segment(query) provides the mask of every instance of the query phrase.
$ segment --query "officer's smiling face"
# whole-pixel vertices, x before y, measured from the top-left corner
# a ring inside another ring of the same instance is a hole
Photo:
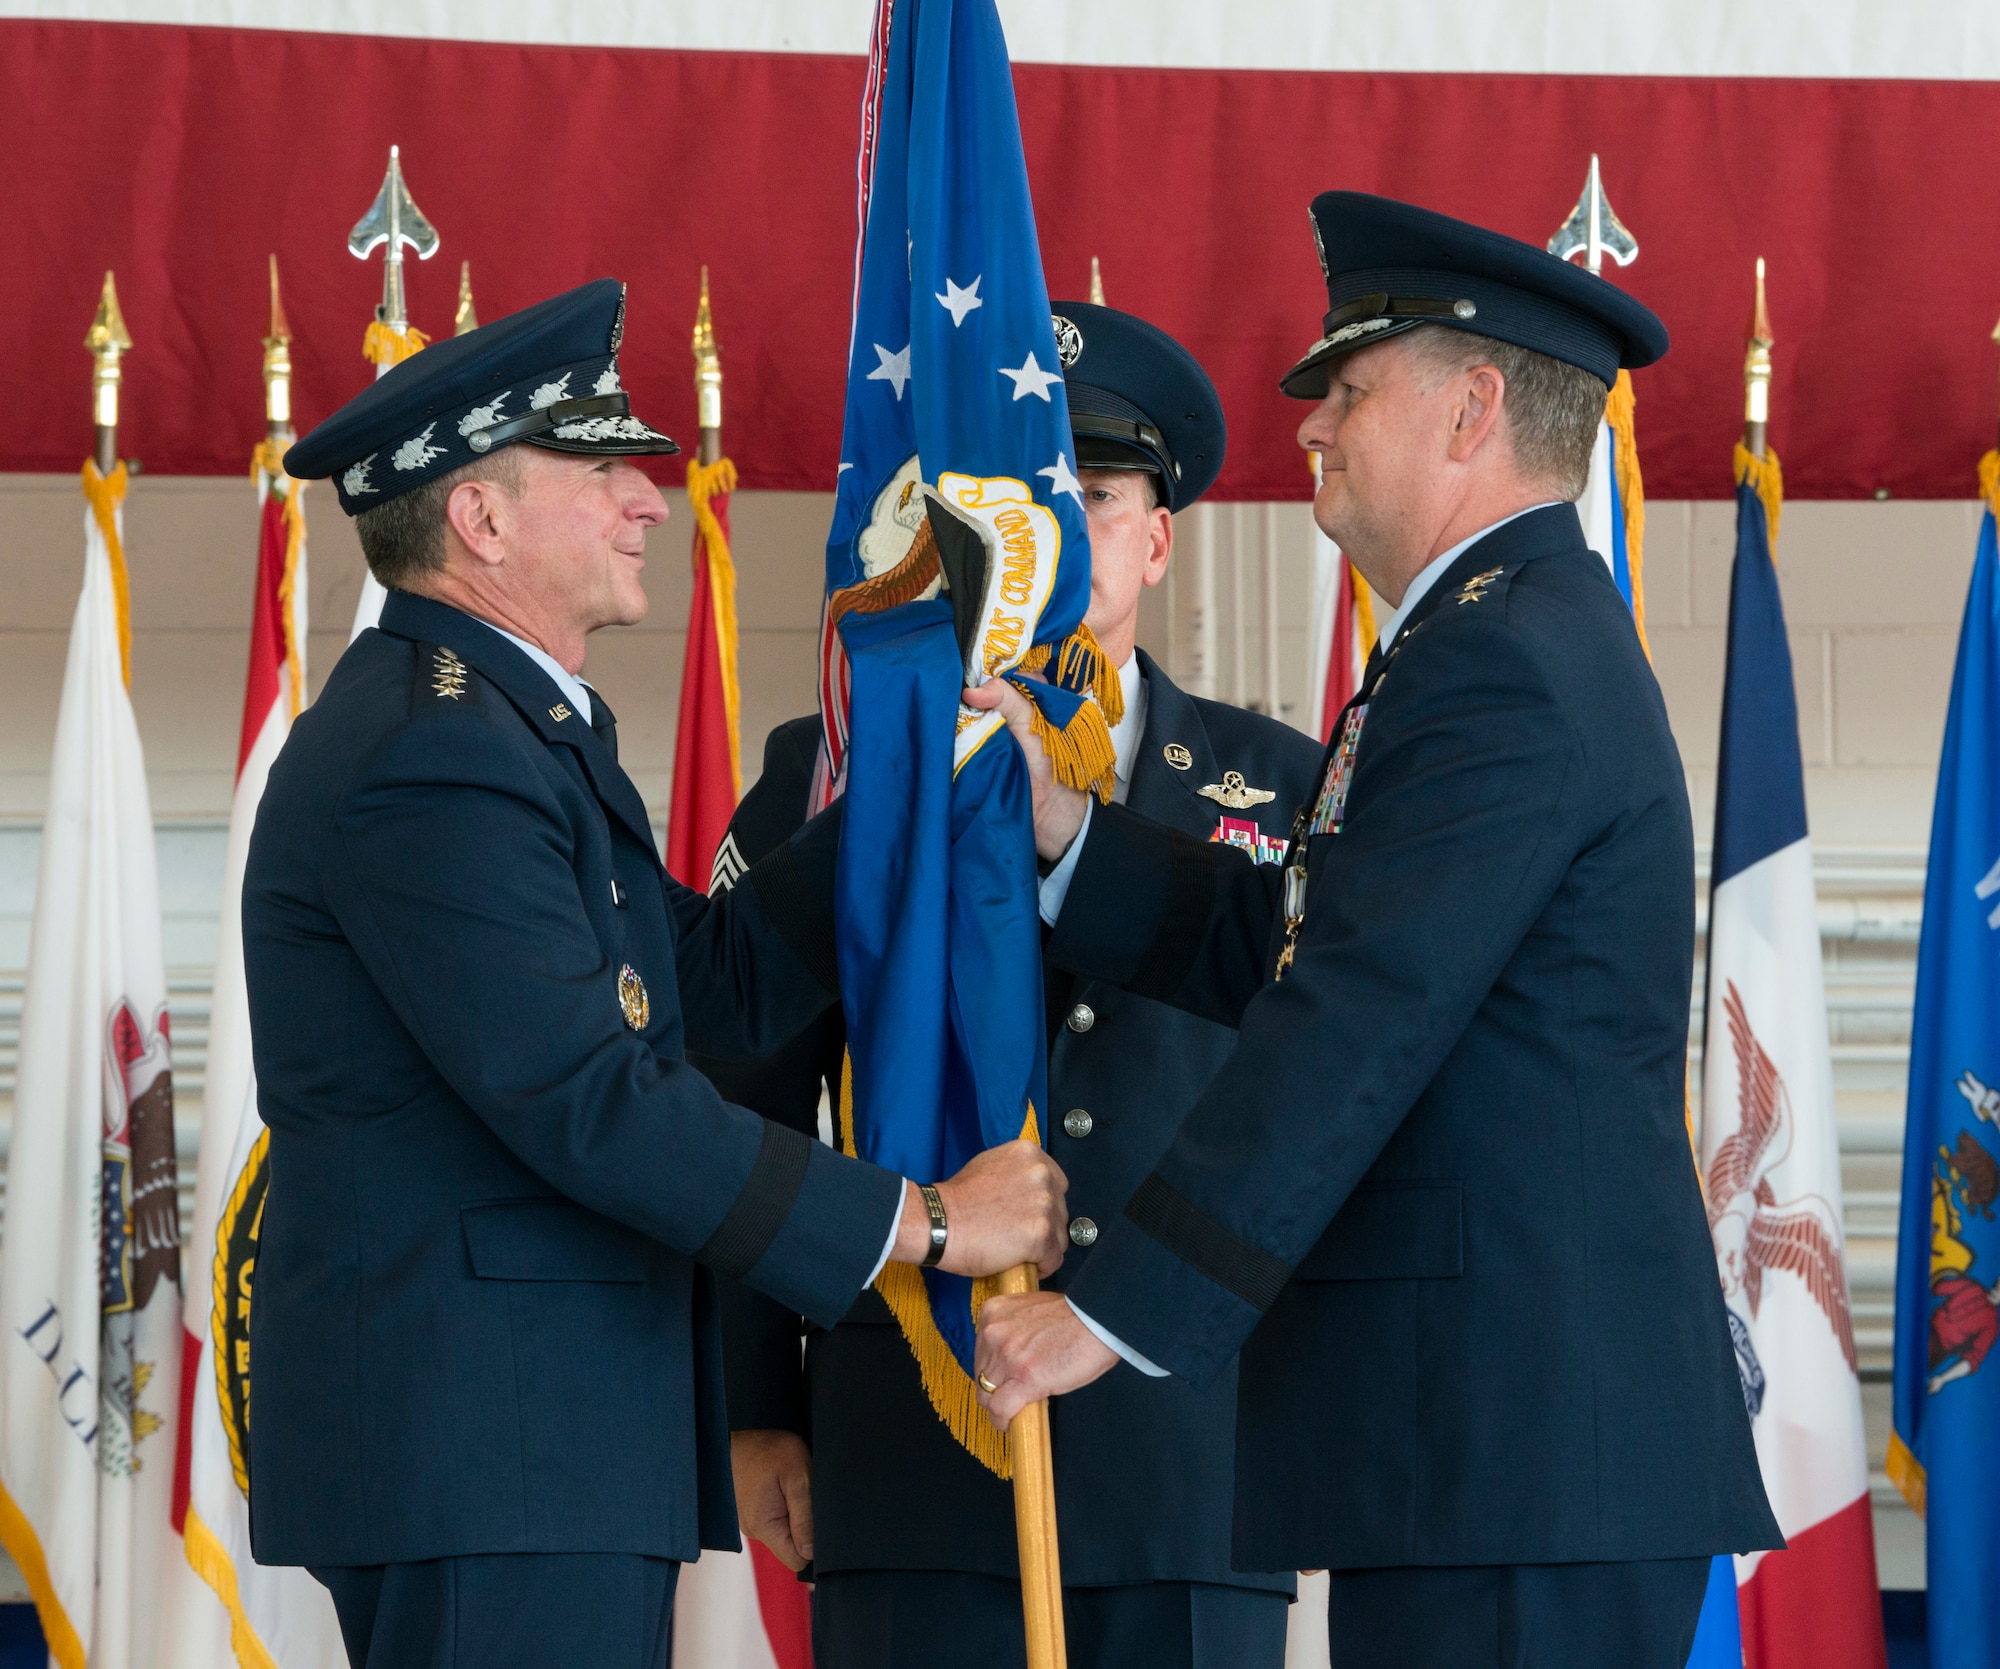
[[[536,643],[573,672],[582,667],[584,637],[603,626],[635,624],[644,618],[649,604],[641,582],[647,529],[667,521],[668,508],[655,485],[627,458],[565,453],[523,444],[510,449],[518,468],[518,492],[507,492],[505,480],[468,483],[455,490],[449,514],[461,549],[448,554],[447,567],[433,593]]]
[[[1091,597],[1085,620],[1115,666],[1122,666],[1133,650],[1141,592],[1164,579],[1172,550],[1173,526],[1171,514],[1163,505],[1153,505],[1148,476],[1142,471],[1084,468],[1078,477],[1088,518],[1091,552]]]

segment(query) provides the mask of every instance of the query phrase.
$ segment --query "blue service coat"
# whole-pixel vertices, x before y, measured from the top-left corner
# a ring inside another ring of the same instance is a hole
[[[1241,866],[1126,807],[1098,808],[1049,950],[1054,962],[1238,1026],[1236,1049],[1069,1287],[1079,1307],[1155,1362],[1200,1383],[1241,1353],[1235,1559],[1245,1569],[1623,1561],[1778,1546],[1745,1414],[1683,1115],[1693,925],[1693,842],[1684,779],[1660,693],[1623,603],[1568,504],[1523,515],[1469,548],[1418,605],[1360,697],[1368,703],[1342,831],[1308,839],[1308,889],[1294,965],[1274,983],[1285,939],[1281,870]]]
[[[898,1202],[899,1180],[726,1103],[681,1057],[690,1039],[721,1055],[767,1051],[827,1007],[837,990],[828,907],[838,829],[831,814],[772,852],[731,895],[712,901],[666,877],[638,793],[606,747],[535,663],[482,623],[440,604],[392,591],[380,625],[350,646],[275,763],[249,851],[242,913],[256,1074],[270,1145],[249,1331],[256,1391],[248,1448],[253,1546],[261,1563],[358,1565],[498,1552],[621,1552],[687,1560],[703,1545],[737,1547],[712,1270],[724,1271],[829,1324],[845,1313],[875,1264]]]
[[[726,1364],[732,1427],[795,1429],[813,1445],[816,1572],[863,1569],[948,1570],[1014,1577],[1018,1569],[1011,1490],[953,1441],[925,1398],[913,1357],[885,1303],[870,1290],[833,1330],[808,1324],[802,1364],[800,1313],[725,1282]],[[1120,1371],[1052,1407],[1052,1430],[1063,1577],[1071,1587],[1180,1580],[1291,1591],[1293,1577],[1234,1572],[1229,1561],[1236,1389],[1233,1363],[1199,1385]],[[1048,1146],[1068,1175],[1071,1223],[1108,1223],[1167,1146],[1180,1118],[1231,1051],[1231,1029],[1099,982],[1053,971],[1047,981],[1050,1029]],[[1200,843],[1227,817],[1281,840],[1319,754],[1314,740],[1275,720],[1185,694],[1142,654],[1148,697],[1144,730],[1133,759],[1128,803]],[[772,1059],[754,1063],[702,1063],[726,1095],[803,1131],[813,1131],[823,1077],[837,1087],[844,1039],[837,1010]],[[780,726],[767,741],[764,771],[730,830],[741,860],[753,861],[802,823],[820,723],[815,715]],[[1228,772],[1271,798],[1237,807],[1202,793],[1231,794]],[[1061,1289],[1094,1254],[1073,1243],[1051,1286]],[[1233,853],[1225,861],[1249,873],[1251,861]]]

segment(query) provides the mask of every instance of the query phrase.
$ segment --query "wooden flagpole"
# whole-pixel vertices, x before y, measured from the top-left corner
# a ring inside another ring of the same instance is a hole
[[[1022,1588],[1028,1669],[1067,1669],[1048,1403],[1040,1400],[1017,1412],[1008,1430],[1012,1462],[1018,1549]],[[999,1276],[999,1290],[1006,1294],[1035,1292],[1039,1285],[1035,1266],[1024,1262]]]

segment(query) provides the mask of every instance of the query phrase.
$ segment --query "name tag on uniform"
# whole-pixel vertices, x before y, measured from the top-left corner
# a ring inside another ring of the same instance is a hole
[[[1345,809],[1356,761],[1359,741],[1370,703],[1363,702],[1349,709],[1344,722],[1340,740],[1334,756],[1328,767],[1308,830],[1308,836],[1339,833],[1344,820]]]
[[[1256,864],[1274,864],[1283,862],[1286,845],[1285,838],[1265,835],[1254,821],[1223,816],[1219,819],[1217,828],[1210,838],[1212,843],[1230,844],[1246,852]]]

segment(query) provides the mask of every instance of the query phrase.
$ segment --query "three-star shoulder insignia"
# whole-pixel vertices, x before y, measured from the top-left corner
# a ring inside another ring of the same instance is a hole
[[[1197,790],[1200,795],[1214,800],[1231,809],[1240,810],[1272,801],[1276,792],[1248,787],[1242,774],[1234,770],[1225,772],[1222,783],[1206,785]]]
[[[1496,567],[1472,577],[1457,591],[1456,600],[1460,605],[1477,602],[1483,598],[1486,589],[1504,574],[1505,569]]]
[[[439,647],[434,652],[432,673],[434,695],[458,701],[465,695],[468,668],[448,647]]]

